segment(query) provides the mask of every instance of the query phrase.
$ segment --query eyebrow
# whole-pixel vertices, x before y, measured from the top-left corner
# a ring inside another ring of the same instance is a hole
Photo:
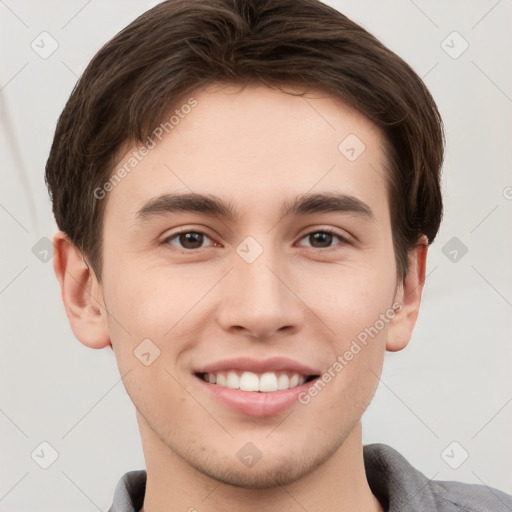
[[[239,216],[237,208],[232,202],[226,202],[217,196],[209,194],[187,193],[183,194],[171,193],[161,195],[150,200],[141,207],[136,214],[136,218],[142,221],[154,217],[158,217],[170,213],[186,212],[191,213],[200,213],[218,217],[227,220],[234,220]],[[375,218],[372,211],[368,205],[354,196],[336,193],[307,193],[296,197],[291,201],[286,201],[281,207],[281,216],[300,215],[335,212],[340,213],[346,213],[361,216],[373,221]]]

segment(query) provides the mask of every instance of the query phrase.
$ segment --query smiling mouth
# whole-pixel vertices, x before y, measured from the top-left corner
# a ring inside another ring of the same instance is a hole
[[[319,375],[303,375],[296,372],[288,372],[282,371],[272,372],[256,373],[249,371],[244,371],[231,370],[206,373],[195,373],[197,377],[211,384],[221,387],[232,389],[238,389],[242,391],[257,392],[272,392],[290,389],[300,386],[319,377]]]

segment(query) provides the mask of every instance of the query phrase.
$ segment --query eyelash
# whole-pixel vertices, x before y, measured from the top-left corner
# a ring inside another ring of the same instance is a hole
[[[321,229],[314,230],[303,235],[300,239],[301,240],[313,234],[320,233],[326,233],[332,235],[340,240],[340,243],[330,247],[324,248],[315,248],[322,251],[328,251],[335,250],[337,246],[341,244],[346,245],[350,244],[346,237],[341,235],[334,230],[330,228],[325,228]],[[169,236],[162,241],[162,245],[163,244],[173,245],[170,242],[181,235],[193,233],[197,234],[201,234],[213,241],[211,237],[205,233],[198,230],[187,229],[175,233]],[[177,249],[188,253],[200,250],[206,247],[202,247],[193,249],[186,249],[177,247]],[[310,248],[315,249],[314,246]]]

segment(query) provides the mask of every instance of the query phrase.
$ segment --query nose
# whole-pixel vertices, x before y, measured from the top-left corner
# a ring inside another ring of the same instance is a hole
[[[217,311],[217,321],[225,331],[229,331],[263,340],[286,333],[290,334],[298,331],[302,325],[305,307],[294,289],[290,269],[270,251],[265,251],[256,261],[249,263],[235,255],[234,267],[225,280],[219,307]]]

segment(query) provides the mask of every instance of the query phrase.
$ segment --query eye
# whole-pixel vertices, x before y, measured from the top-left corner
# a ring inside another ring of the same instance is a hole
[[[328,249],[333,247],[332,242],[337,239],[344,245],[349,243],[346,238],[338,234],[334,231],[329,229],[321,229],[323,230],[314,231],[308,234],[301,238],[301,240],[307,239],[310,243],[309,247],[318,248],[326,248]]]
[[[190,250],[196,249],[203,248],[203,243],[206,239],[212,241],[212,239],[206,234],[199,231],[193,231],[182,231],[174,234],[165,239],[163,242],[171,245],[176,246],[181,249]]]
[[[200,249],[208,246],[203,245],[206,240],[214,243],[207,245],[216,245],[210,237],[201,231],[188,230],[175,233],[165,239],[162,243],[172,245],[180,249],[189,250]],[[333,243],[337,239],[339,244],[348,244],[347,239],[334,231],[329,229],[322,229],[310,233],[302,237],[301,240],[307,239],[309,243],[308,246],[313,248],[328,249],[334,247]]]

